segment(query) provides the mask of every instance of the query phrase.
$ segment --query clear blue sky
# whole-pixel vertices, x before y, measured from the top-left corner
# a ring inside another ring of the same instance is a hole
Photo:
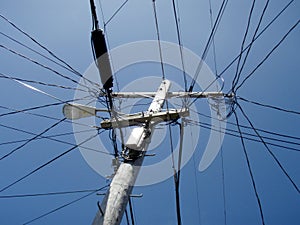
[[[211,225],[228,224],[261,224],[259,209],[240,139],[226,134],[221,151],[207,170],[199,173],[198,165],[208,140],[209,133],[207,129],[201,128],[199,139],[194,155],[182,170],[180,187],[182,220],[183,224],[207,224]],[[13,22],[83,74],[93,60],[90,44],[91,19],[89,1],[47,1],[30,0],[24,1],[13,1],[3,0],[0,13]],[[300,70],[299,55],[300,30],[298,25],[267,60],[238,91],[237,95],[245,99],[293,111],[300,112],[298,85],[300,81],[298,74]],[[266,224],[300,224],[300,198],[299,193],[279,167],[262,143],[244,140]],[[76,148],[71,152],[13,186],[0,193],[0,197],[6,195],[29,194],[94,189],[101,188],[109,183],[89,166]],[[276,145],[281,145],[290,149],[268,145],[270,149],[299,189],[300,184],[299,153],[299,130],[300,122],[299,113],[284,112],[245,102],[240,99],[239,103],[256,128],[295,137],[291,138],[259,132],[264,136],[280,140],[265,140]],[[27,56],[78,81],[78,77],[33,53],[7,38],[3,34],[10,36],[42,53],[48,54],[0,18],[0,50],[1,60],[0,73],[14,77],[76,88],[75,84],[27,61],[8,51],[5,47]],[[106,34],[111,49],[130,42],[157,39],[153,12],[152,1],[131,0],[125,6],[107,25]],[[162,224],[176,224],[175,196],[173,177],[157,184],[134,188],[134,194],[143,194],[143,198],[133,199],[135,222],[139,225]],[[0,190],[73,146],[45,139],[38,139],[17,150],[10,156],[0,161]],[[252,2],[234,1],[229,1],[214,39],[217,69],[219,73],[239,54]],[[81,197],[87,193],[69,194],[69,195],[0,199],[0,223],[10,225],[25,223],[54,209]],[[179,12],[182,44],[201,57],[211,29],[209,9],[209,1],[177,1]],[[26,143],[15,141],[32,139],[32,134],[10,129],[7,126],[38,134],[54,124],[55,120],[25,113],[19,113],[11,115],[0,116],[0,157]],[[255,68],[299,19],[300,5],[298,1],[294,1],[288,8],[253,45],[241,76],[241,80]],[[27,88],[12,80],[0,78],[0,115],[10,112],[57,102],[58,101]],[[91,224],[97,209],[97,201],[102,201],[102,196],[94,194],[59,210],[31,224]],[[156,1],[156,6],[161,40],[177,43],[176,29],[171,1]],[[119,85],[121,89],[133,80],[152,75],[161,77],[159,64],[144,63],[126,68],[118,74]],[[64,122],[45,133],[46,136],[70,133],[72,134],[56,137],[60,141],[76,144],[72,131],[72,123]],[[289,1],[273,1],[269,4],[259,32],[279,13]],[[63,100],[73,99],[74,90],[30,84]],[[250,42],[266,1],[257,1],[255,6],[246,44]],[[123,1],[117,0],[113,1],[101,0],[105,21],[122,5]],[[62,119],[62,106],[58,105],[35,110],[30,112]],[[223,74],[225,93],[230,91],[236,67],[236,63]],[[153,151],[158,158],[167,156],[171,151],[168,139]],[[181,73],[171,68],[166,68],[166,78],[182,84]],[[207,100],[197,100],[196,106],[199,113],[210,115]],[[205,61],[214,72],[214,56],[211,46]],[[213,21],[215,19],[222,2],[212,0]],[[238,108],[237,113],[241,125],[249,125]],[[96,3],[101,28],[103,23],[98,0]],[[211,123],[210,119],[199,116],[202,123]],[[228,132],[232,129],[237,130],[237,126],[227,124]],[[227,122],[237,124],[233,114]],[[173,127],[174,139],[178,139],[177,128]],[[108,131],[100,136],[104,140],[108,140]],[[242,131],[255,135],[251,130],[244,129]],[[152,159],[146,159],[145,164],[150,163]],[[201,91],[198,86],[194,91]]]

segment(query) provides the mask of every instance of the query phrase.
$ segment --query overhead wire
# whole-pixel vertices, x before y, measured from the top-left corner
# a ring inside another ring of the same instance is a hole
[[[92,195],[99,191],[100,191],[108,186],[108,185],[105,186],[96,190],[94,190],[87,194],[70,202],[67,203],[52,210],[37,217],[31,220],[24,223],[23,225],[26,225],[41,219],[47,216],[64,208],[75,203]]]
[[[36,65],[53,73],[60,77],[61,77],[74,83],[78,85],[86,88],[91,91],[98,91],[98,88],[93,88],[93,89],[89,86],[83,84],[75,80],[50,67],[39,62],[38,61],[31,58],[25,55],[10,48],[2,44],[0,44],[0,48],[4,49],[9,52],[30,62]]]
[[[275,162],[283,173],[287,178],[292,185],[299,194],[300,192],[300,190],[296,183],[293,180],[290,175],[289,175],[284,167],[273,152],[271,150],[268,146],[268,145],[264,140],[257,130],[254,126],[253,124],[240,105],[237,102],[237,105],[240,110],[242,114],[248,122],[249,124],[260,139],[265,148]]]
[[[50,126],[46,129],[36,135],[28,140],[24,143],[18,146],[9,152],[4,155],[0,157],[0,161],[1,161],[6,158],[13,154],[17,151],[21,149],[30,143],[35,140],[39,137],[46,133],[60,124],[67,119],[65,118],[62,119]]]
[[[245,98],[238,96],[237,95],[237,99],[249,103],[263,107],[269,108],[275,110],[279,111],[293,114],[300,115],[300,112],[292,110],[287,109],[280,107],[271,105],[258,102],[257,101],[249,100]]]
[[[247,36],[248,36],[248,34],[251,22],[253,13],[254,11],[254,7],[256,2],[257,1],[253,0],[252,3],[250,11],[248,17],[248,19],[245,32],[243,38],[242,43],[240,49],[240,53],[238,58],[237,67],[236,65],[236,70],[232,83],[232,92],[235,86],[235,83],[238,82],[239,78],[238,76],[240,75],[239,72],[239,68],[242,58],[242,51],[243,51]],[[248,49],[250,49],[252,45],[250,45]]]
[[[0,127],[3,127],[10,130],[16,131],[27,134],[32,135],[38,135],[35,133],[31,132],[20,129],[16,127],[8,126],[9,125],[0,124]],[[64,141],[57,139],[56,139],[51,136],[42,136],[39,138],[43,138],[46,139],[60,143],[69,145],[74,146],[76,146],[76,144],[70,142]],[[83,146],[81,146],[82,149],[92,151],[103,154],[111,155],[113,155],[105,151],[102,151],[98,149],[94,149],[89,147]],[[76,132],[71,133],[73,134],[76,133]],[[92,129],[95,130],[95,128]],[[77,132],[77,133],[81,133],[79,132]],[[0,146],[2,144],[1,142]],[[90,129],[89,132],[91,131]],[[80,131],[82,132],[84,131]],[[86,130],[85,132],[87,132]],[[55,136],[54,134],[53,136]]]
[[[189,88],[189,92],[192,92],[203,65],[203,61],[204,61],[207,55],[209,49],[212,43],[212,40],[218,28],[218,26],[222,18],[223,14],[225,11],[228,1],[229,0],[223,0],[217,15],[217,17],[214,23],[214,25],[211,31],[207,42],[206,43],[204,50],[202,54],[200,62],[199,62],[194,76],[190,86]]]
[[[51,164],[57,160],[71,152],[78,147],[79,147],[99,135],[99,131],[97,134],[90,137],[79,143],[67,150],[51,159],[45,163],[44,163],[33,170],[32,170],[28,173],[21,177],[17,179],[11,183],[0,189],[0,193],[14,186],[23,180],[34,174],[45,167]]]
[[[250,176],[253,189],[256,197],[257,203],[259,207],[260,216],[262,224],[264,225],[265,223],[264,215],[260,198],[257,190],[257,186],[255,181],[253,172],[251,166],[249,157],[247,152],[246,147],[244,140],[243,135],[240,128],[239,123],[238,117],[236,111],[233,111],[237,125],[240,136],[240,138],[244,154],[245,158],[246,158],[247,166]]]
[[[256,71],[256,70],[260,68],[260,67],[272,54],[283,42],[295,28],[299,25],[300,21],[299,19],[288,31],[282,38],[271,50],[263,59],[254,69],[250,72],[238,86],[235,91],[236,91],[241,88],[244,84]]]
[[[156,32],[158,44],[159,52],[160,61],[162,76],[163,79],[165,79],[165,75],[164,64],[162,52],[161,43],[159,28],[157,12],[156,5],[156,0],[152,0],[153,10],[154,17],[155,23]]]
[[[249,55],[251,49],[253,44],[253,40],[254,40],[258,32],[263,19],[269,4],[269,0],[267,0],[262,12],[261,16],[260,16],[258,24],[253,35],[252,40],[249,47],[243,60],[242,66],[241,67],[237,75],[237,78],[234,84],[233,85],[232,89],[234,90],[236,85],[238,84],[240,77],[245,65]]]

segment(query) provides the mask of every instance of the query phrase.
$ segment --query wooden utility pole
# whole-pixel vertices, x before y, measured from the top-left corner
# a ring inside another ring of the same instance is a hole
[[[146,114],[151,115],[143,122],[145,122],[143,126],[134,128],[131,133],[125,145],[126,150],[126,154],[124,158],[124,162],[121,163],[114,176],[107,192],[93,222],[93,225],[119,225],[121,221],[132,191],[135,182],[143,162],[145,153],[146,153],[148,146],[151,141],[152,133],[155,123],[156,122],[149,119],[153,115],[161,111],[171,84],[171,82],[167,80],[163,80]]]

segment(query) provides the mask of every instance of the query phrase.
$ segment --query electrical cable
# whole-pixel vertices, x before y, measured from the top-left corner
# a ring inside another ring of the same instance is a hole
[[[29,221],[24,223],[23,225],[26,225],[36,221],[47,216],[64,208],[77,202],[90,196],[103,189],[107,187],[109,185],[107,185],[103,187],[93,191],[85,195],[70,202],[65,204],[50,211]]]
[[[23,133],[31,135],[37,135],[37,134],[27,131],[14,127],[1,124],[0,123],[0,127],[4,127],[4,128]],[[60,143],[69,145],[73,146],[77,146],[75,144],[68,142],[53,138],[54,137],[48,136],[42,136],[39,138],[43,138]],[[110,155],[114,155],[106,152],[107,151],[103,151],[96,149],[90,148],[85,146],[81,146],[81,148],[87,150],[92,151],[103,154]],[[91,130],[87,131],[83,131],[86,132],[90,132]],[[95,129],[96,128],[93,128],[93,132]],[[0,145],[3,144],[2,142]],[[74,134],[74,133],[75,132],[71,133]],[[79,133],[81,132],[76,132]],[[55,136],[54,134],[53,136]]]
[[[48,165],[51,164],[57,160],[65,155],[66,155],[78,147],[84,144],[97,136],[98,136],[98,132],[97,134],[92,136],[78,144],[64,152],[58,155],[45,163],[44,163],[35,169],[31,171],[25,175],[6,186],[1,189],[0,188],[0,193],[8,189],[17,184],[23,180],[37,172]]]
[[[292,110],[288,110],[277,106],[273,106],[271,105],[258,102],[246,99],[242,97],[238,96],[237,95],[237,99],[241,100],[245,102],[249,103],[263,107],[269,108],[272,109],[279,111],[286,112],[286,113],[290,113],[298,115],[300,115],[300,112]]]
[[[271,151],[267,144],[256,129],[253,124],[249,118],[245,113],[241,106],[237,103],[238,108],[239,108],[243,115],[245,117],[249,124],[260,139],[267,151],[271,156],[278,166],[288,179],[297,192],[300,193],[300,191],[298,187],[291,177],[289,175],[283,166],[277,158],[275,154]]]
[[[238,73],[237,78],[232,88],[232,90],[234,90],[236,85],[238,84],[240,77],[245,65],[251,49],[253,44],[253,40],[254,40],[256,36],[262,22],[264,16],[269,4],[269,0],[267,0],[264,8],[261,15],[257,26],[252,38],[251,44],[250,45],[243,60],[242,66],[241,67]]]
[[[249,29],[251,23],[252,15],[254,10],[255,2],[257,1],[253,0],[252,3],[252,4],[248,17],[248,19],[245,33],[244,34],[240,50],[240,52],[237,64],[236,69],[235,75],[232,82],[232,93],[235,86],[236,82],[238,82],[239,78],[238,76],[240,75],[239,72],[239,68],[242,58],[242,54],[246,39],[248,35]],[[250,49],[252,45],[248,48],[249,49]]]
[[[29,140],[15,148],[9,152],[4,155],[0,157],[0,161],[1,161],[14,153],[24,147],[28,144],[35,140],[37,138],[48,132],[48,131],[52,129],[63,122],[64,120],[65,122],[66,118],[63,118],[46,129],[39,133],[33,137],[29,139]]]
[[[159,28],[158,21],[156,6],[156,0],[152,0],[153,6],[153,10],[155,22],[156,31],[158,44],[159,50],[160,62],[162,73],[162,77],[164,81],[165,78],[165,73],[163,60],[161,44]]]
[[[283,37],[272,49],[258,65],[249,73],[239,85],[236,89],[235,91],[236,91],[249,79],[262,64],[268,59],[271,55],[283,42],[293,30],[297,27],[300,22],[300,20],[298,20],[289,30]]]
[[[249,158],[244,141],[243,135],[240,128],[239,123],[238,117],[236,111],[233,111],[233,113],[235,117],[239,133],[240,133],[240,137],[243,150],[246,159],[247,165],[247,166],[250,176],[252,184],[252,186],[254,190],[256,198],[259,208],[261,221],[263,225],[265,224],[264,215],[263,213],[261,201],[257,190],[256,183],[254,179],[254,177],[251,166]]]

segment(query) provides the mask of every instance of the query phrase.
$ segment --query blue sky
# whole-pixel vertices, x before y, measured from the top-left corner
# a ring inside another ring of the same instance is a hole
[[[240,139],[226,134],[220,153],[208,169],[202,172],[198,172],[198,165],[208,140],[209,130],[202,128],[194,155],[182,170],[181,179],[181,207],[183,224],[261,224],[259,209]],[[91,21],[89,1],[42,1],[32,0],[15,2],[6,0],[1,2],[1,14],[17,25],[83,74],[92,62],[90,42]],[[282,108],[288,110],[299,112],[298,90],[300,65],[298,56],[300,32],[298,25],[268,59],[236,93],[241,98]],[[283,173],[261,142],[245,141],[250,163],[266,224],[299,224],[299,193]],[[9,195],[42,193],[97,189],[107,185],[108,181],[93,170],[82,157],[78,149],[73,151],[4,191],[0,192],[0,196]],[[276,157],[299,189],[299,128],[300,123],[299,114],[279,111],[238,100],[242,108],[256,128],[298,138],[282,137],[261,132],[261,135],[281,140],[267,140],[272,143],[282,145],[291,149],[269,145],[271,151]],[[9,40],[3,34],[8,35],[42,53],[47,53],[0,18],[1,29],[0,42],[1,65],[0,73],[14,77],[76,88],[76,84],[58,76],[11,53],[5,47],[27,56],[78,81],[78,77]],[[152,1],[131,0],[125,6],[106,26],[106,35],[110,49],[135,41],[157,40]],[[143,194],[143,198],[133,198],[133,204],[136,224],[176,224],[175,197],[173,177],[157,184],[134,188],[134,194]],[[46,139],[39,139],[31,142],[0,162],[0,190],[54,157],[71,148],[73,146]],[[219,73],[238,55],[246,28],[251,2],[229,1],[214,39],[217,67]],[[87,193],[67,195],[0,199],[0,224],[23,224],[54,209],[81,197]],[[209,1],[188,0],[183,2],[178,1],[182,44],[201,57],[211,29],[209,9]],[[0,148],[1,156],[20,146],[24,141],[11,144],[6,142],[30,139],[33,135],[25,132],[40,133],[58,121],[26,113],[18,113],[0,117]],[[253,45],[242,74],[241,80],[259,64],[270,51],[299,19],[300,2],[294,1],[290,6]],[[1,78],[0,86],[0,114],[42,105],[56,103],[56,100],[27,88],[13,80]],[[37,224],[90,224],[97,210],[97,201],[101,201],[102,196],[94,194],[32,223]],[[177,43],[176,29],[171,1],[156,1],[157,13],[161,40]],[[136,79],[151,75],[161,77],[160,65],[153,63],[144,63],[128,67],[117,74],[118,83],[121,89]],[[72,134],[56,137],[58,140],[76,144],[72,130],[72,124],[66,121],[49,130],[45,135]],[[289,1],[270,1],[259,32],[266,26]],[[63,100],[71,100],[74,95],[74,90],[31,84],[40,89]],[[266,1],[260,1],[256,3],[246,43],[250,42]],[[113,1],[101,0],[105,21],[109,19],[124,1],[118,0]],[[62,119],[62,105],[29,111],[36,114]],[[225,93],[230,91],[236,67],[236,63],[223,74]],[[165,157],[170,153],[170,143],[166,140],[154,151],[158,159]],[[181,73],[170,67],[166,67],[166,78],[182,84]],[[209,115],[209,106],[206,100],[196,100],[197,112]],[[205,61],[214,72],[214,55],[211,47]],[[215,18],[222,1],[212,1],[213,21]],[[227,129],[237,130],[235,118],[233,114],[228,120]],[[249,126],[241,111],[236,109],[240,124]],[[96,3],[101,28],[103,23],[98,0]],[[199,115],[201,123],[211,123],[210,119]],[[108,132],[99,135],[102,140],[108,140]],[[173,126],[174,139],[178,138],[178,130]],[[243,131],[256,135],[252,130],[243,129]],[[20,129],[23,131],[11,130],[7,126]],[[151,159],[146,159],[145,163],[151,163]]]

